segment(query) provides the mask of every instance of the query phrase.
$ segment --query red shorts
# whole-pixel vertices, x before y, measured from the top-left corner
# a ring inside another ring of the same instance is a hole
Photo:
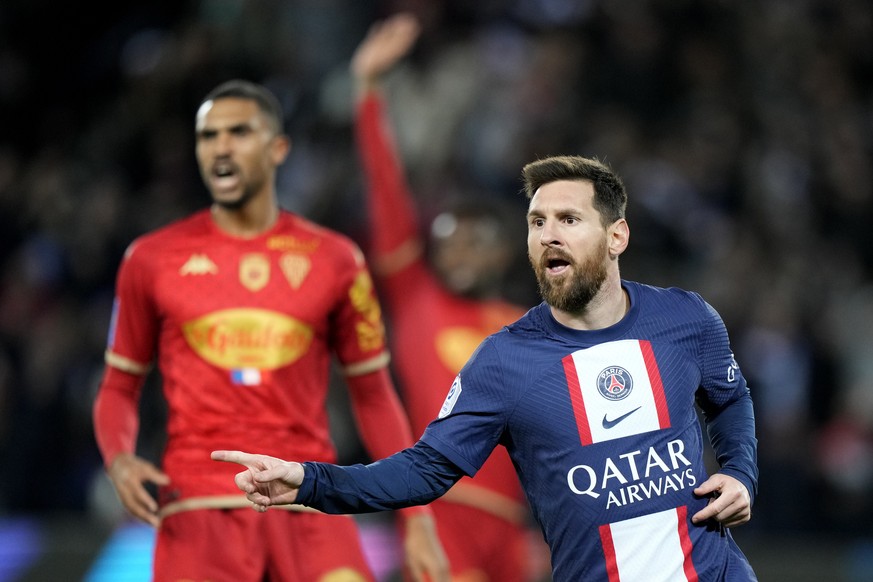
[[[264,514],[248,508],[230,509],[208,509],[184,511],[170,515],[163,520],[158,531],[154,560],[154,582],[262,582],[266,580],[288,582],[375,582],[361,549],[357,527],[352,517],[272,508]]]

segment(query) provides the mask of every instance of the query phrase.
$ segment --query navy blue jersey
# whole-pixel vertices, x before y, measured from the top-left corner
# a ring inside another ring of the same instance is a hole
[[[597,331],[572,330],[556,322],[545,303],[533,308],[524,317],[484,341],[456,378],[438,415],[415,446],[373,464],[343,467],[322,463],[307,463],[297,502],[331,513],[355,513],[392,509],[429,502],[445,492],[463,474],[474,475],[498,444],[507,448],[535,516],[550,547],[554,582],[748,582],[757,578],[727,530],[714,523],[694,525],[690,518],[706,506],[708,500],[694,496],[693,489],[709,477],[704,462],[704,444],[696,403],[702,411],[721,471],[742,481],[754,499],[758,479],[753,407],[746,383],[730,349],[728,335],[719,314],[696,293],[622,281],[632,303],[629,312],[616,325]]]
[[[470,475],[475,474],[495,446],[504,444],[513,460],[535,516],[551,549],[554,579],[562,581],[594,580],[605,582],[755,580],[754,574],[728,532],[716,524],[694,525],[690,518],[708,503],[691,492],[708,477],[704,461],[704,446],[695,401],[717,428],[713,443],[723,471],[741,480],[755,495],[757,478],[754,420],[747,385],[732,354],[727,333],[719,314],[696,293],[623,281],[632,305],[623,320],[606,329],[582,332],[558,324],[545,303],[531,309],[523,318],[485,340],[455,380],[438,418],[429,425],[421,439]]]

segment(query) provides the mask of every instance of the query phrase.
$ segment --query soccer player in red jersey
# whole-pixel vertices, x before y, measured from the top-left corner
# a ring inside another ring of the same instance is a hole
[[[417,435],[437,416],[452,381],[481,340],[522,316],[526,310],[499,298],[498,285],[512,261],[512,244],[498,214],[485,203],[459,205],[438,216],[434,222],[432,262],[427,259],[413,201],[387,124],[381,79],[411,48],[418,35],[418,24],[411,15],[399,14],[375,25],[357,49],[351,63],[357,97],[355,126],[358,148],[365,170],[374,273],[389,314],[390,337],[401,348],[393,352],[401,393]],[[532,577],[530,512],[508,454],[503,447],[497,449],[474,478],[464,477],[446,495],[430,504],[451,566],[454,581],[524,582]],[[542,555],[546,555],[545,543],[541,542]]]
[[[211,207],[136,239],[128,249],[119,270],[104,374],[94,406],[94,432],[109,476],[124,507],[137,518],[158,528],[153,580],[357,582],[374,580],[360,547],[353,519],[309,510],[257,515],[233,484],[233,466],[217,472],[208,454],[216,448],[241,448],[255,443],[275,456],[336,460],[326,409],[331,357],[335,357],[344,371],[361,437],[373,459],[385,456],[412,444],[412,435],[391,380],[381,312],[363,255],[350,239],[279,208],[275,188],[276,171],[290,151],[290,141],[282,130],[282,113],[276,97],[261,85],[235,79],[219,86],[205,97],[196,115],[196,154],[201,174],[213,200]],[[160,468],[135,454],[139,423],[138,400],[152,361],[157,364],[168,409],[167,440]],[[416,580],[448,581],[448,566],[429,511],[417,509],[402,513],[409,571]],[[158,485],[158,500],[147,492],[148,483]]]

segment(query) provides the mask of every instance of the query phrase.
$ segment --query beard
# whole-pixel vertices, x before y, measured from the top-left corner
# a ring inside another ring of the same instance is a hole
[[[229,200],[217,198],[213,196],[213,202],[217,205],[226,210],[235,211],[242,209],[255,195],[255,191],[250,188],[246,188],[238,198]]]
[[[600,290],[607,276],[607,271],[604,259],[606,255],[606,243],[604,239],[598,246],[581,264],[577,264],[568,256],[562,252],[558,253],[544,254],[538,265],[531,261],[537,280],[539,292],[544,301],[553,308],[570,313],[581,313]],[[549,277],[547,273],[547,267],[549,260],[559,258],[568,262],[571,269],[569,273],[564,275],[559,278]]]

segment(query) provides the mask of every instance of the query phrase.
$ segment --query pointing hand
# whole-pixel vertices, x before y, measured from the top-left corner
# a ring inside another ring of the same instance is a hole
[[[247,469],[235,475],[234,481],[237,487],[246,494],[247,499],[254,504],[254,509],[263,513],[272,505],[292,504],[296,499],[299,488],[303,480],[304,470],[300,463],[286,461],[273,457],[236,451],[217,450],[210,453],[213,460],[240,464]]]

